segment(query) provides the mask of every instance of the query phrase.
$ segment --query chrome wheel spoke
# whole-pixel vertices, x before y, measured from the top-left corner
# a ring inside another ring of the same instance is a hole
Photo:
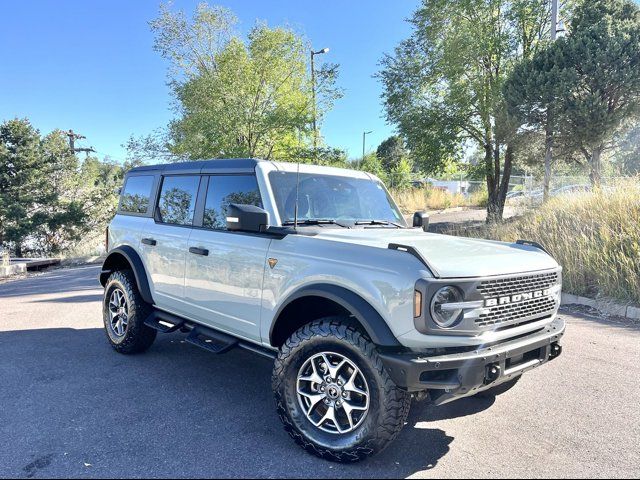
[[[125,335],[128,322],[128,307],[125,295],[119,288],[113,290],[109,299],[108,308],[110,319],[110,326],[112,331],[116,336],[121,337]]]
[[[325,414],[315,425],[319,427],[328,421],[331,421],[335,427],[338,431],[339,434],[345,432],[340,428],[340,424],[336,417],[336,411],[335,407],[331,406],[327,408],[327,410]]]
[[[343,387],[345,391],[354,393],[367,397],[367,392],[357,387],[354,383],[357,377],[360,372],[356,368],[352,374],[348,381],[347,381]]]
[[[303,381],[310,382],[316,384],[321,384],[323,380],[319,373],[318,372],[317,367],[314,361],[311,361],[311,363],[312,373],[308,376],[301,377],[300,376],[299,381]]]
[[[309,406],[307,411],[307,415],[310,415],[314,409],[318,404],[320,402],[325,398],[325,394],[320,394],[308,393],[298,389],[298,394],[306,397],[309,401]]]
[[[297,383],[297,395],[299,404],[307,418],[314,426],[326,432],[336,434],[342,434],[351,432],[360,426],[368,411],[369,405],[369,387],[361,371],[353,362],[343,355],[331,352],[321,352],[306,360],[298,372]]]

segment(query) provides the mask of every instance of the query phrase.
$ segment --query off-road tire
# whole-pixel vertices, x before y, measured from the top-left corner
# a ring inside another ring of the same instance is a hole
[[[485,390],[474,395],[474,397],[481,398],[493,398],[506,392],[514,387],[520,380],[521,376],[518,377],[503,383],[495,387]]]
[[[326,317],[304,326],[294,333],[281,348],[274,366],[272,382],[278,414],[290,436],[305,450],[324,459],[339,462],[357,462],[382,450],[401,432],[409,413],[411,398],[409,394],[396,386],[387,373],[373,343],[349,323],[347,317]],[[370,394],[369,409],[361,424],[353,431],[345,434],[327,433],[314,426],[302,410],[297,398],[297,377],[300,367],[313,355],[325,351],[335,352],[346,357],[358,367],[366,379]]]
[[[142,299],[138,289],[133,272],[129,270],[114,271],[109,277],[105,286],[103,302],[103,318],[106,336],[111,346],[120,353],[127,354],[141,353],[150,348],[156,337],[157,331],[145,325],[144,321],[152,311],[152,307]],[[113,332],[110,326],[109,301],[112,291],[117,288],[124,293],[128,307],[128,321],[124,335],[119,337]]]

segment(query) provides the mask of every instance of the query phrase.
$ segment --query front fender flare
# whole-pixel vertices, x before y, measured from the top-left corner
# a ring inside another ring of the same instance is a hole
[[[331,284],[314,284],[303,287],[291,294],[279,308],[273,318],[276,319],[271,326],[269,334],[270,342],[273,338],[273,333],[277,320],[284,309],[294,301],[304,297],[323,297],[336,303],[351,313],[362,326],[375,345],[386,347],[402,347],[386,322],[376,309],[360,296],[349,289]]]
[[[138,253],[131,247],[131,246],[125,245],[112,250],[104,261],[100,275],[100,282],[102,286],[105,286],[109,276],[113,271],[118,270],[122,263],[123,258],[134,274],[138,289],[144,301],[150,304],[154,304],[149,285],[148,279],[144,265]]]

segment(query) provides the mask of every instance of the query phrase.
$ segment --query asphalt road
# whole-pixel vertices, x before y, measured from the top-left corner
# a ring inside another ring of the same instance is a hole
[[[438,408],[415,403],[408,424],[395,443],[379,456],[356,465],[336,465],[308,455],[288,439],[275,413],[270,386],[271,362],[247,352],[235,351],[219,357],[182,342],[179,333],[161,337],[147,354],[126,357],[116,353],[107,345],[101,325],[100,302],[101,290],[96,280],[99,267],[80,267],[0,284],[0,477],[400,477],[640,477],[640,325],[610,322],[602,319],[567,315],[568,331],[564,340],[565,352],[557,361],[528,373],[514,389],[493,400],[467,399]]]

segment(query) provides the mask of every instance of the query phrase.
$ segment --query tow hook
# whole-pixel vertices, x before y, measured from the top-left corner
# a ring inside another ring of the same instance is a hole
[[[489,383],[493,382],[499,378],[501,374],[501,368],[499,364],[495,363],[487,365],[486,369],[485,378],[485,384],[489,384]]]
[[[557,343],[553,343],[550,347],[550,352],[549,359],[553,359],[559,357],[562,352],[562,346]]]

